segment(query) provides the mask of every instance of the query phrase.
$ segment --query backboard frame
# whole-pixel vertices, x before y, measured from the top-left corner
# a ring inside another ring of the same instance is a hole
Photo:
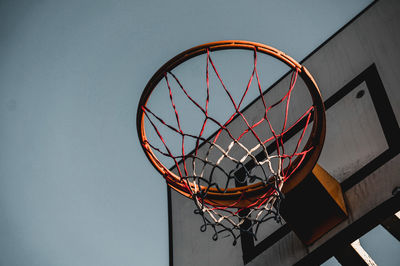
[[[396,187],[400,186],[399,180],[393,169],[398,169],[400,146],[398,138],[400,131],[398,123],[399,113],[398,97],[396,83],[400,79],[391,77],[398,71],[396,56],[389,53],[389,57],[382,57],[384,52],[383,47],[393,49],[399,39],[399,34],[391,30],[390,17],[395,24],[399,26],[399,19],[393,17],[395,13],[399,11],[399,5],[393,1],[375,1],[317,48],[313,52],[300,62],[314,73],[318,65],[314,64],[314,70],[307,63],[321,63],[321,53],[325,60],[351,52],[356,54],[345,63],[350,63],[350,67],[341,70],[340,65],[331,67],[340,67],[332,70],[340,72],[333,75],[339,82],[328,83],[334,85],[325,99],[325,104],[327,112],[334,106],[342,100],[351,97],[356,97],[358,90],[364,89],[369,98],[361,98],[370,101],[373,107],[369,112],[375,114],[374,129],[380,131],[379,147],[370,159],[352,170],[341,183],[342,190],[348,194],[353,202],[361,195],[354,195],[355,192],[384,192],[384,196],[377,195],[376,199],[370,199],[374,204],[369,208],[362,207],[363,211],[359,211],[345,223],[328,233],[328,236],[312,246],[301,250],[300,254],[293,254],[293,258],[288,259],[281,265],[314,265],[322,263],[334,254],[335,246],[349,244],[367,232],[400,209],[400,194],[390,194]],[[242,262],[236,254],[230,265],[256,264],[270,259],[279,261],[280,257],[291,254],[289,250],[282,254],[274,253],[288,247],[281,243],[296,239],[288,225],[284,225],[259,242],[243,236],[241,240]],[[371,37],[377,40],[375,46],[367,47],[369,43],[359,47],[376,54],[371,56],[367,54],[367,59],[358,59],[366,51],[354,51],[355,46],[348,48],[342,43],[351,35],[350,41],[369,42],[363,34],[357,35],[357,30],[376,34]],[[171,198],[176,200],[169,190],[170,252],[170,265],[174,265],[174,253],[173,246],[174,233],[173,222]],[[387,183],[376,189],[370,189],[376,182],[385,181],[388,177]],[[272,85],[265,93],[288,77],[287,73]],[[386,28],[374,28],[377,21],[382,24]],[[325,89],[316,76],[322,92]],[[203,251],[214,252],[204,247]],[[326,52],[330,52],[329,57],[325,58]],[[295,248],[302,244],[295,242]],[[227,254],[225,249],[219,254]],[[210,244],[214,247],[221,247],[216,244]],[[209,256],[218,256],[218,252]],[[382,44],[381,38],[387,42]],[[359,134],[363,131],[354,131]],[[279,262],[271,265],[280,265]]]

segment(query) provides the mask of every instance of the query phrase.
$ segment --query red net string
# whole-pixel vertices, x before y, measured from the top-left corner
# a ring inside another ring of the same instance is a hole
[[[288,90],[279,100],[268,106],[263,92],[257,67],[257,52],[254,48],[253,59],[253,67],[250,77],[238,103],[234,98],[224,82],[208,50],[206,56],[206,98],[204,106],[197,102],[184,87],[177,76],[171,72],[165,73],[164,77],[168,90],[169,98],[176,122],[175,126],[165,122],[161,117],[153,112],[147,106],[142,106],[142,110],[161,143],[163,147],[158,147],[148,141],[143,143],[162,156],[171,159],[179,179],[166,175],[167,182],[171,183],[178,182],[182,184],[186,193],[190,194],[197,207],[196,213],[202,214],[204,222],[201,230],[211,226],[215,232],[213,238],[218,238],[218,234],[222,232],[229,232],[234,237],[235,243],[238,236],[234,231],[242,231],[251,232],[254,227],[256,232],[259,224],[272,218],[279,220],[279,203],[282,196],[280,190],[283,182],[290,178],[302,163],[306,155],[312,148],[298,152],[314,111],[313,105],[292,124],[288,126],[288,117],[291,96],[297,80],[299,70],[296,68],[292,73]],[[245,207],[237,208],[237,205],[245,198],[243,193],[234,202],[221,206],[207,199],[207,193],[211,188],[223,194],[228,190],[230,181],[244,186],[253,179],[269,184],[267,191]],[[182,128],[182,122],[175,102],[175,98],[169,78],[170,76],[176,82],[178,90],[204,115],[198,135],[186,133]],[[225,122],[221,123],[215,118],[209,115],[210,91],[210,69],[214,72],[217,78],[233,107],[234,111]],[[251,124],[241,110],[244,101],[255,79],[257,90],[265,112],[261,119]],[[157,126],[162,126],[180,135],[181,146],[180,154],[173,154]],[[292,153],[288,154],[284,146],[284,136],[300,123],[306,121]],[[285,104],[283,123],[279,133],[274,129],[269,118],[270,110],[280,104]],[[246,128],[235,138],[227,125],[239,117],[244,121]],[[240,142],[246,134],[252,134],[258,143],[255,147],[251,148],[245,146]],[[212,139],[205,139],[204,133],[208,123],[216,124],[218,128]],[[254,162],[254,167],[262,170],[262,176],[251,175],[252,169],[247,169],[243,163],[248,158]],[[247,154],[241,159],[232,157],[230,153],[233,145],[238,145]],[[273,135],[265,139],[261,139],[254,129],[263,125]],[[226,133],[232,143],[225,149],[218,145],[218,140],[221,136],[222,132]],[[219,162],[228,158],[236,164],[236,169],[224,169]],[[271,161],[274,157],[279,159],[279,166],[277,170],[270,169],[271,175],[266,172],[264,164],[271,168]],[[208,157],[212,149],[218,149],[222,154],[219,160],[210,161]],[[185,151],[185,142],[188,138],[195,140],[195,146],[193,151],[189,152]],[[225,184],[216,184],[214,174],[218,171],[220,176],[225,176]],[[243,167],[245,175],[244,180],[239,180],[233,173]],[[203,157],[199,156],[200,149],[205,142],[210,146]],[[265,157],[260,161],[253,153],[261,147]],[[206,166],[210,166],[212,171],[209,177],[201,176]],[[268,153],[271,145],[275,145],[276,155],[272,156]],[[196,174],[196,161],[203,164],[200,170],[200,175]],[[188,158],[192,159],[192,172],[188,168]],[[243,228],[244,220],[250,221],[250,227]],[[283,168],[285,161],[288,165]],[[293,162],[298,162],[294,166]]]

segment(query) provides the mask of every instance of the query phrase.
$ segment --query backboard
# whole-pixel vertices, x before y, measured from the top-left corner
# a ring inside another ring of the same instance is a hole
[[[168,187],[170,250],[170,265],[228,265],[319,265],[333,255],[336,246],[351,243],[370,230],[384,219],[400,209],[399,195],[395,196],[393,192],[400,184],[400,156],[398,156],[400,149],[398,120],[400,116],[400,68],[397,64],[400,58],[400,34],[398,30],[400,26],[400,4],[394,0],[383,0],[375,2],[325,42],[301,62],[313,75],[318,84],[325,103],[327,124],[325,144],[318,162],[321,166],[341,184],[349,215],[348,218],[310,246],[304,246],[286,223],[278,224],[272,221],[262,225],[256,241],[243,235],[237,245],[233,247],[231,239],[220,238],[216,241],[211,241],[211,232],[200,233],[201,220],[199,216],[193,215],[194,203]],[[266,90],[265,95],[272,95],[288,84],[291,76],[287,73]],[[243,112],[249,116],[260,112],[260,98],[250,103]],[[295,105],[302,106],[306,100],[301,95],[291,98]],[[232,127],[240,127],[240,123],[233,122]]]

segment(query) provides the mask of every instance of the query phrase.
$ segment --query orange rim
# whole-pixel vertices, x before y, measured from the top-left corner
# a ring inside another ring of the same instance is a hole
[[[146,105],[151,94],[157,85],[163,78],[165,73],[170,71],[182,63],[192,58],[206,53],[208,49],[210,51],[233,49],[256,50],[257,52],[269,55],[279,60],[287,65],[292,69],[296,69],[309,90],[312,99],[314,110],[313,126],[309,137],[303,151],[312,148],[306,155],[303,161],[298,168],[286,182],[283,188],[284,193],[288,192],[299,183],[311,172],[317,161],[321,152],[325,137],[326,124],[324,104],[318,87],[315,81],[306,68],[284,53],[272,47],[262,44],[248,41],[232,40],[208,43],[194,47],[183,52],[174,57],[162,66],[152,77],[147,84],[141,96],[137,112],[137,129],[140,142],[147,157],[153,165],[166,180],[169,186],[185,196],[191,198],[191,195],[185,185],[181,183],[181,178],[175,174],[157,158],[147,141],[144,123],[145,119],[145,114],[142,107]],[[227,206],[235,203],[235,207],[243,207],[247,206],[261,195],[265,194],[270,188],[260,181],[259,183],[254,184],[241,187],[229,188],[222,193],[215,188],[209,188],[205,198],[206,202],[216,205]],[[297,165],[299,157],[292,164]],[[208,188],[204,187],[200,188],[204,190]]]

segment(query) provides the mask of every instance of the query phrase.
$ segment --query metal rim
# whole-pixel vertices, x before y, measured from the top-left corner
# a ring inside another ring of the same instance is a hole
[[[307,87],[311,96],[314,108],[314,114],[313,125],[310,136],[305,145],[303,150],[313,147],[311,151],[307,153],[302,163],[296,171],[285,183],[283,188],[283,192],[288,192],[299,183],[311,172],[317,161],[321,152],[325,136],[325,110],[323,101],[317,85],[313,78],[306,68],[284,53],[272,47],[255,42],[235,40],[228,40],[209,43],[194,47],[183,52],[174,57],[162,66],[152,77],[147,84],[141,96],[138,107],[137,114],[137,129],[139,140],[146,155],[153,165],[166,180],[169,186],[190,199],[191,195],[183,184],[179,183],[181,179],[160,162],[148,144],[144,125],[145,115],[141,107],[146,105],[148,100],[157,85],[162,79],[165,73],[172,70],[182,63],[192,58],[210,51],[233,49],[256,50],[261,53],[271,56],[286,64],[292,69],[297,69],[300,76],[303,80]],[[255,184],[234,188],[227,189],[224,193],[219,192],[215,189],[211,188],[208,192],[206,198],[210,203],[225,206],[240,201],[237,207],[248,205],[256,199],[258,195],[265,193],[269,188],[260,182]],[[297,158],[292,164],[296,163]]]

